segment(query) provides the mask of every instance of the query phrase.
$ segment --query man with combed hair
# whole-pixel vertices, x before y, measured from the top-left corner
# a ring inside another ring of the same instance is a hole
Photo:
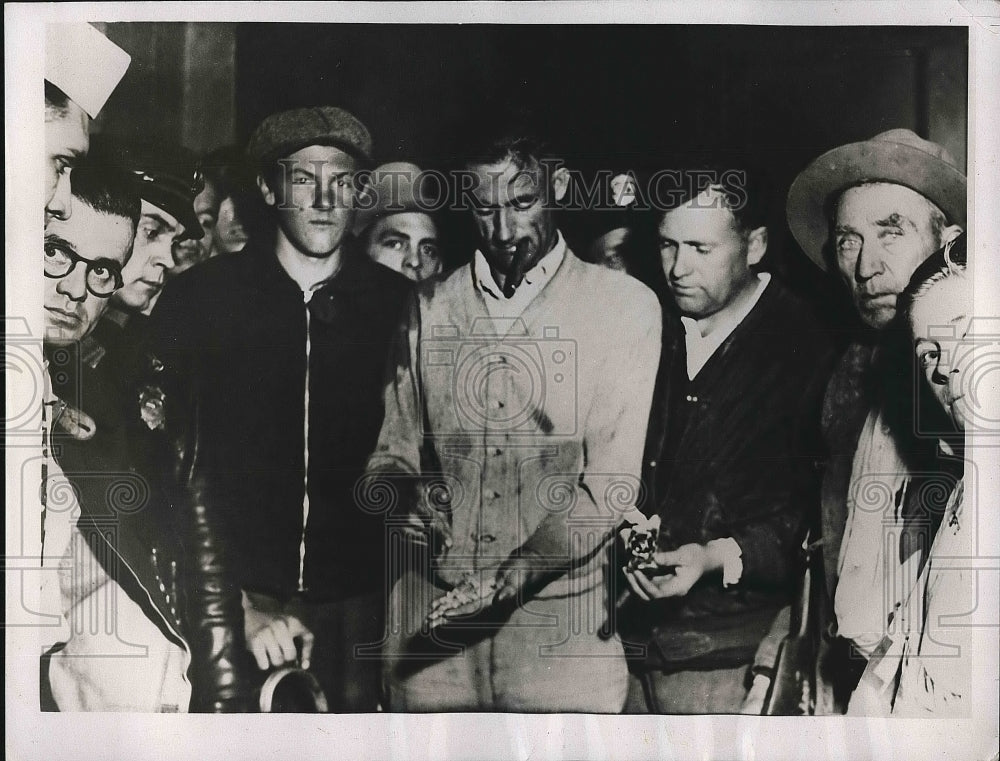
[[[126,366],[122,354],[113,352],[91,367],[71,360],[122,284],[142,206],[131,177],[122,172],[87,161],[78,167],[73,181],[74,213],[66,219],[52,218],[45,233],[45,355],[54,380],[47,390],[47,454],[51,455],[43,505],[42,567],[57,572],[57,600],[52,572],[46,571],[42,597],[47,611],[57,606],[69,625],[51,656],[42,692],[58,710],[224,711],[245,709],[246,696],[233,653],[242,654],[240,590],[228,582],[224,548],[211,522],[199,474],[197,410],[183,402],[164,363],[151,359],[144,375]]]
[[[368,466],[371,509],[382,508],[388,525],[413,536],[423,562],[401,568],[392,593],[384,662],[389,706],[392,711],[621,711],[628,683],[622,643],[609,628],[607,551],[614,529],[637,499],[643,434],[651,397],[660,337],[660,311],[653,292],[624,274],[580,261],[568,248],[555,222],[555,207],[567,191],[568,170],[531,134],[514,130],[467,156],[465,179],[481,244],[472,261],[445,277],[420,284],[399,332],[385,387],[385,422]],[[394,494],[393,504],[375,504],[377,494]]]
[[[662,297],[665,316],[660,370],[648,429],[644,475],[649,514],[661,519],[653,567],[625,571],[635,601],[622,611],[629,630],[644,647],[645,658],[636,664],[628,710],[670,713],[737,713],[745,696],[754,654],[782,607],[790,603],[803,570],[798,555],[806,529],[814,520],[818,488],[814,466],[820,455],[818,414],[833,355],[832,345],[809,308],[768,270],[763,260],[768,250],[767,187],[748,169],[690,169],[680,172],[680,191],[658,215],[657,235],[665,286]]]
[[[878,374],[881,335],[895,318],[897,299],[920,264],[961,232],[966,220],[966,176],[946,149],[905,129],[892,129],[867,140],[834,148],[813,161],[793,182],[787,199],[787,220],[800,247],[822,270],[833,269],[848,290],[863,327],[838,364],[826,392],[822,422],[829,453],[821,496],[824,564],[828,591],[833,595],[837,632],[851,644],[851,677],[841,668],[832,677],[851,689],[867,659],[877,650],[896,612],[919,573],[941,512],[921,503],[926,496],[913,469],[911,424],[892,425],[886,414],[887,394],[874,390],[891,380]],[[829,693],[822,710],[834,710]]]

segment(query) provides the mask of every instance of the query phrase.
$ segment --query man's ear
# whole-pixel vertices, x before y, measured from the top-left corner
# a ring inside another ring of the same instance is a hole
[[[747,263],[749,268],[758,265],[766,252],[768,243],[768,231],[766,226],[761,226],[750,231],[748,235],[747,252]]]
[[[570,176],[566,167],[561,166],[552,173],[551,180],[551,185],[553,192],[553,198],[555,202],[560,202],[565,196],[568,190],[570,180]]]
[[[267,205],[274,206],[276,202],[276,198],[275,194],[268,184],[263,175],[258,174],[257,179],[257,184],[263,199]]]
[[[941,234],[940,243],[942,248],[960,236],[963,232],[963,228],[958,225],[950,225],[942,230]]]

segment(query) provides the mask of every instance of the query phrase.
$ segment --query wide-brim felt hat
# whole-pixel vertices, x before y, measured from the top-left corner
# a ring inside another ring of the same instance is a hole
[[[796,177],[789,190],[786,209],[788,223],[796,240],[805,253],[823,270],[829,269],[824,250],[828,237],[832,205],[843,190],[865,182],[886,182],[905,186],[923,195],[941,209],[951,224],[966,226],[967,178],[949,152],[940,145],[923,139],[908,129],[894,129],[879,134],[868,140],[840,146],[821,155]]]
[[[439,182],[426,182],[422,180],[423,170],[415,164],[408,162],[389,162],[381,165],[371,172],[370,181],[356,201],[357,210],[353,228],[355,235],[360,235],[377,219],[403,213],[418,213],[431,214],[439,207],[441,199],[431,194],[430,189],[440,190]]]

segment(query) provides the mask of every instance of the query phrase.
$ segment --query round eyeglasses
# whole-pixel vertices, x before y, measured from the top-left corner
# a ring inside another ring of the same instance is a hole
[[[69,247],[54,244],[47,241],[44,247],[44,275],[50,278],[60,278],[68,276],[80,262],[86,266],[85,278],[87,290],[96,297],[107,298],[124,285],[120,265],[116,262],[105,258],[89,260],[82,257]]]

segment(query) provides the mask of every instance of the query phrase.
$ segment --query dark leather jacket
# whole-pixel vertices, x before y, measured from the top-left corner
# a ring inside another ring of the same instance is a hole
[[[305,295],[280,264],[267,238],[254,242],[237,256],[217,257],[180,275],[166,287],[150,319],[158,353],[186,377],[206,379],[196,394],[204,412],[202,449],[210,475],[213,506],[219,506],[237,554],[242,588],[286,601],[296,595],[319,603],[383,591],[385,531],[382,513],[359,506],[354,494],[368,455],[374,450],[383,419],[383,381],[390,345],[410,282],[346,243],[342,268],[327,282]]]
[[[95,330],[79,347],[47,350],[54,391],[61,400],[85,413],[97,426],[93,437],[81,440],[68,425],[53,424],[53,453],[78,492],[81,511],[78,527],[106,571],[160,629],[166,637],[190,652],[191,712],[226,712],[249,709],[241,594],[238,584],[231,579],[226,547],[213,521],[201,475],[199,444],[201,411],[194,396],[182,395],[167,367],[146,349],[143,320],[110,310]]]

